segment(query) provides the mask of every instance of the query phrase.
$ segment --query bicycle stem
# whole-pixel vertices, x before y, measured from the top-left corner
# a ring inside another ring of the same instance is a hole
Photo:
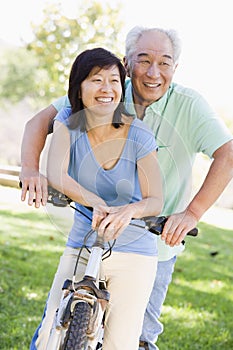
[[[91,249],[91,253],[89,258],[88,261],[85,272],[85,277],[90,277],[96,280],[98,275],[99,270],[101,261],[102,261],[102,256],[104,248],[104,241],[103,237],[99,237],[98,234],[96,240]]]

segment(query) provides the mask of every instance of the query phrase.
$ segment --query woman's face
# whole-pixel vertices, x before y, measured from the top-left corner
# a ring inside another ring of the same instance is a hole
[[[84,107],[93,113],[97,115],[110,115],[112,116],[119,103],[121,99],[122,93],[122,88],[119,70],[115,65],[105,69],[97,67],[94,67],[88,76],[81,84],[81,97]]]

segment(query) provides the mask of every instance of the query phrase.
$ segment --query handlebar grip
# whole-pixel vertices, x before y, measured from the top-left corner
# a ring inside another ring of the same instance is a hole
[[[188,232],[187,235],[192,236],[194,237],[198,235],[198,229],[196,228],[194,228]]]
[[[164,216],[160,217],[156,217],[151,216],[142,218],[144,221],[146,225],[146,228],[151,232],[158,235],[161,235],[166,222],[168,218]],[[187,235],[195,237],[198,235],[198,229],[195,227],[187,233]]]

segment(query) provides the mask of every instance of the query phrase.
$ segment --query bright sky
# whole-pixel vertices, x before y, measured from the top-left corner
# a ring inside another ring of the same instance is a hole
[[[144,0],[137,2],[134,0],[101,0],[110,3],[122,2],[123,8],[122,16],[125,23],[125,35],[129,29],[135,25],[152,26],[160,26],[166,28],[173,28],[178,30],[183,43],[183,48],[179,65],[174,79],[178,82],[196,89],[203,94],[214,107],[227,110],[227,115],[233,119],[232,95],[233,67],[233,42],[232,38],[233,32],[232,9],[232,0],[163,0],[159,1],[153,0]],[[20,39],[27,41],[32,39],[30,22],[39,23],[42,19],[42,10],[46,3],[56,2],[59,0],[0,0],[1,5],[0,18],[0,39],[10,43],[20,44]],[[65,15],[75,14],[78,2],[84,0],[61,0]]]

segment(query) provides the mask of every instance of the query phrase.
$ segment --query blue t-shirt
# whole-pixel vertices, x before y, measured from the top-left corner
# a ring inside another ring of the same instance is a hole
[[[70,151],[69,175],[81,185],[88,190],[94,193],[100,197],[110,206],[119,206],[135,202],[142,199],[138,177],[137,165],[137,161],[157,149],[157,147],[153,133],[149,129],[141,120],[134,119],[130,126],[128,134],[121,156],[114,167],[109,170],[103,169],[97,161],[93,152],[86,132],[82,132],[79,128],[75,129],[69,129],[71,146]],[[129,225],[120,236],[117,240],[113,248],[115,251],[130,252],[147,255],[157,255],[157,237],[143,228],[134,227]],[[87,215],[90,219],[75,210],[74,223],[68,237],[67,245],[76,248],[82,245],[86,234],[91,228],[92,212],[80,204],[76,203],[76,208]],[[67,126],[71,110],[69,107],[58,112],[56,119]],[[87,242],[87,246],[91,246],[95,238],[93,235]],[[141,220],[133,220],[139,224]]]

